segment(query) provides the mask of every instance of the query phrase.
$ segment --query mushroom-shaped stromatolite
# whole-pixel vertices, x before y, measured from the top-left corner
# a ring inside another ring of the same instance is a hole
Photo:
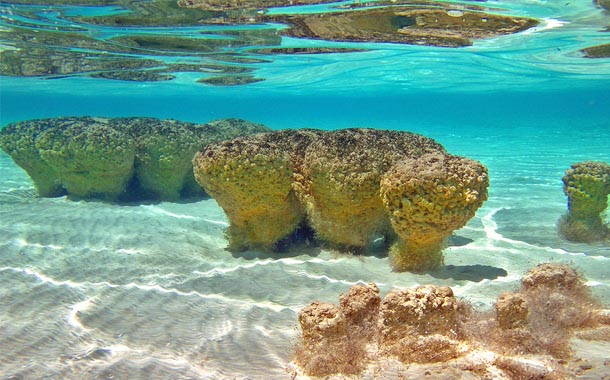
[[[487,198],[487,188],[489,184],[486,168],[478,162],[466,158],[438,153],[432,153],[416,158],[405,159],[394,166],[385,174],[381,182],[381,198],[388,212],[393,229],[402,240],[395,243],[390,253],[394,268],[401,270],[425,270],[437,267],[442,261],[442,243],[453,231],[462,227],[473,217],[476,211]]]
[[[106,119],[88,118],[72,118],[52,128],[43,131],[36,137],[36,146],[42,159],[53,169],[64,189],[70,194],[85,198],[92,197],[115,199],[123,192],[133,173],[133,167],[136,149],[133,141],[119,128]]]
[[[64,191],[55,170],[41,157],[39,151],[36,147],[36,139],[40,133],[49,127],[50,121],[45,120],[43,121],[25,121],[21,123],[16,123],[10,124],[0,130],[0,146],[13,160],[18,165],[25,170],[27,174],[31,177],[36,189],[41,196],[50,197],[62,195]]]
[[[271,248],[281,239],[294,232],[303,222],[314,230],[317,238],[339,248],[363,249],[381,236],[390,242],[398,235],[402,240],[395,244],[392,256],[394,267],[399,270],[428,270],[440,264],[443,240],[469,220],[487,197],[488,178],[485,167],[478,162],[447,154],[443,147],[433,140],[413,133],[367,129],[348,129],[331,132],[309,130],[293,131],[289,130],[245,137],[209,146],[194,157],[195,176],[206,192],[214,197],[225,211],[231,223],[228,234],[232,248],[245,248],[252,246]]]
[[[348,129],[325,134],[316,139],[306,150],[303,168],[303,175],[305,179],[304,193],[310,223],[319,238],[336,245],[351,247],[366,247],[374,238],[391,233],[387,215],[379,195],[380,181],[385,172],[396,162],[404,157],[418,157],[431,152],[445,153],[444,148],[433,140],[422,136],[411,133],[368,129]]]
[[[573,164],[566,172],[563,178],[564,192],[568,198],[568,213],[559,222],[559,232],[568,240],[580,242],[592,242],[610,238],[610,230],[607,224],[602,219],[602,214],[607,207],[610,193],[610,165],[603,162],[595,162],[590,161]]]
[[[294,231],[305,217],[304,211],[293,189],[294,167],[299,165],[301,153],[298,152],[318,133],[306,131],[288,131],[250,136],[212,145],[202,152],[198,153],[193,160],[195,177],[208,194],[213,196],[226,213],[231,223],[228,232],[231,248],[237,250],[250,246],[271,247],[282,238]]]
[[[157,119],[138,119],[128,121],[128,131],[137,145],[137,153],[135,163],[135,176],[141,192],[148,194],[153,198],[172,200],[179,199],[181,192],[185,186],[187,177],[192,175],[192,159],[194,155],[201,147],[201,140],[190,123],[185,123],[173,120],[162,121]]]

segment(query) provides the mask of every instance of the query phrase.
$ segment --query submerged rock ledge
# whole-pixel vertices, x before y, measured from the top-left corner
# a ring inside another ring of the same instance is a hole
[[[10,124],[0,130],[0,146],[32,179],[39,194],[45,197],[61,196],[66,194],[83,198],[97,198],[109,200],[139,200],[146,199],[175,200],[184,196],[203,195],[202,191],[193,178],[192,159],[196,152],[211,143],[253,133],[270,131],[264,126],[237,119],[225,119],[199,125],[175,120],[133,117],[128,118],[74,117],[57,118],[23,121]]]
[[[426,378],[433,375],[435,379],[490,379],[505,380],[528,379],[566,380],[574,378],[575,374],[584,372],[592,378],[605,372],[608,363],[588,363],[572,355],[571,339],[600,341],[610,347],[608,310],[603,310],[585,285],[581,277],[571,268],[562,264],[541,264],[525,274],[520,289],[500,295],[492,312],[478,312],[465,302],[456,298],[450,288],[427,285],[405,290],[392,290],[382,299],[375,284],[353,286],[348,293],[340,295],[340,306],[317,301],[302,309],[298,316],[302,334],[296,346],[292,377],[336,375],[331,379],[345,379],[360,375],[364,378],[384,378],[389,375],[393,378]]]

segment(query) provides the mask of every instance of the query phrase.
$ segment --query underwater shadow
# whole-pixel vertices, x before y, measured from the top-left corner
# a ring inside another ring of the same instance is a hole
[[[226,250],[235,258],[240,258],[248,260],[271,259],[278,259],[289,258],[306,255],[314,258],[320,254],[322,247],[316,239],[314,230],[306,224],[302,224],[291,234],[275,243],[272,249],[259,250],[253,249],[238,250],[227,248]]]
[[[473,242],[474,240],[472,239],[457,235],[451,235],[447,240],[447,245],[449,246],[453,246],[457,247],[464,246]]]
[[[231,255],[234,258],[239,258],[247,260],[260,260],[269,259],[276,260],[301,256],[317,257],[321,251],[321,247],[297,246],[289,248],[289,250],[278,252],[280,251],[245,250],[247,251],[238,252],[226,249]]]
[[[504,269],[486,265],[474,264],[476,265],[462,265],[464,266],[449,265],[443,266],[435,270],[427,272],[426,273],[436,278],[441,279],[466,280],[466,281],[479,282],[483,280],[493,280],[499,277],[504,277],[508,275],[508,272]]]

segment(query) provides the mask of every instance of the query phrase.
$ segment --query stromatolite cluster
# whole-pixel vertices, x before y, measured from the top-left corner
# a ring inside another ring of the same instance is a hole
[[[210,143],[252,133],[268,131],[264,126],[236,119],[227,119],[201,125],[173,120],[163,120],[152,118],[137,118],[62,117],[58,118],[22,121],[10,124],[0,130],[0,146],[12,159],[30,175],[40,195],[46,197],[67,194],[85,198],[97,198],[113,200],[120,198],[175,200],[186,194],[201,193],[201,189],[195,182],[192,170],[192,159],[195,153]]]
[[[486,168],[479,162],[448,154],[442,146],[433,140],[413,133],[370,129],[347,129],[331,132],[312,130],[289,130],[239,138],[209,146],[194,157],[195,177],[209,195],[214,197],[225,211],[231,223],[228,233],[232,249],[244,249],[250,247],[273,248],[275,244],[304,224],[313,229],[317,238],[339,248],[351,250],[365,248],[380,238],[394,243],[391,256],[394,268],[398,270],[427,270],[442,264],[442,242],[455,230],[465,225],[487,198],[488,177]]]
[[[549,263],[536,266],[523,276],[521,289],[501,294],[495,305],[495,312],[480,312],[455,297],[451,287],[426,285],[408,289],[393,289],[382,299],[375,284],[355,285],[347,293],[340,295],[340,305],[316,301],[302,309],[298,316],[302,334],[296,350],[294,362],[305,375],[324,376],[340,373],[355,374],[364,372],[384,379],[384,371],[394,375],[392,368],[421,367],[424,374],[439,371],[438,378],[507,379],[539,379],[560,380],[574,378],[566,360],[570,355],[570,340],[576,333],[590,340],[607,341],[610,321],[607,310],[601,309],[582,279],[573,269],[563,264]]]

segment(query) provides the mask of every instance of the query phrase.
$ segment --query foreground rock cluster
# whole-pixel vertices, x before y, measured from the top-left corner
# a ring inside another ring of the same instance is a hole
[[[10,124],[0,130],[0,146],[32,179],[40,195],[46,197],[58,196],[66,194],[82,198],[97,198],[109,200],[126,199],[148,199],[175,200],[184,196],[204,193],[194,179],[192,168],[192,159],[195,153],[210,143],[252,133],[268,131],[266,127],[237,119],[227,119],[199,125],[173,120],[163,120],[152,118],[121,118],[67,117],[24,121]]]
[[[231,248],[237,251],[253,247],[270,249],[300,230],[313,229],[316,238],[341,249],[354,250],[364,249],[380,239],[393,243],[390,258],[395,269],[418,271],[434,268],[442,263],[443,242],[455,230],[465,225],[487,198],[488,177],[486,167],[476,161],[448,154],[442,146],[433,140],[413,133],[367,129],[347,129],[331,132],[312,130],[289,130],[249,136],[210,145],[194,157],[195,178],[225,211],[231,223],[228,232]]]
[[[563,178],[564,192],[568,198],[568,213],[559,220],[559,233],[568,240],[587,243],[610,240],[610,226],[604,221],[602,216],[607,207],[610,193],[610,165],[603,162],[587,161],[573,164],[565,173]]]
[[[586,339],[609,341],[610,321],[608,310],[601,310],[582,280],[574,270],[564,264],[542,264],[525,273],[520,290],[500,295],[492,312],[477,312],[464,302],[456,298],[450,288],[429,285],[403,290],[392,290],[382,299],[375,284],[353,286],[347,294],[341,295],[339,305],[316,301],[301,310],[298,316],[302,334],[296,350],[294,374],[321,376],[336,374],[353,375],[363,373],[381,375],[390,368],[405,370],[412,365],[420,365],[430,377],[430,370],[438,363],[450,363],[444,368],[445,376],[437,378],[502,379],[570,379],[572,370],[566,364],[571,355],[570,340],[576,332]]]

